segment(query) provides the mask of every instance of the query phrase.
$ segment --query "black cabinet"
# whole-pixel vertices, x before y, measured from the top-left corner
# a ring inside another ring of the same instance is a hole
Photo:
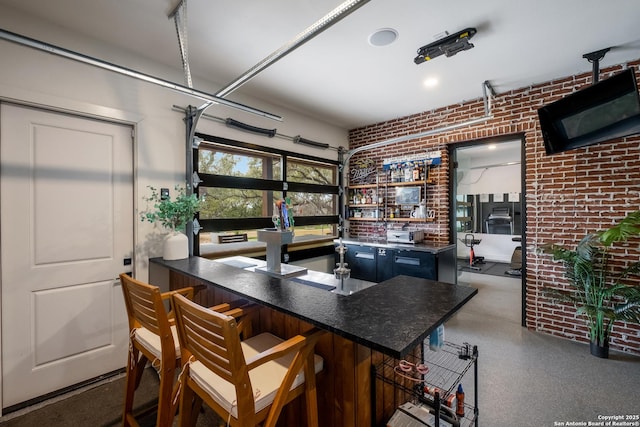
[[[383,245],[363,245],[351,243],[344,243],[347,250],[345,254],[345,261],[351,270],[351,277],[358,279],[379,283],[399,275],[404,275],[455,284],[457,283],[454,246],[444,251],[432,252],[410,248],[390,247]],[[336,251],[336,263],[339,263],[339,255]]]
[[[395,249],[393,257],[393,276],[404,275],[415,277],[424,278],[432,280],[438,280],[436,258],[434,254],[426,252],[411,250]]]
[[[395,252],[393,249],[383,248],[377,248],[377,259],[376,274],[377,282],[381,282],[389,279],[395,276],[393,269],[394,253]]]
[[[386,248],[351,244],[344,244],[347,249],[345,256],[345,261],[348,265],[347,267],[351,269],[351,277],[372,282],[378,283],[391,278],[396,275],[393,268],[394,256],[394,250]],[[339,254],[336,252],[336,263],[339,263]]]
[[[376,273],[376,262],[377,248],[370,246],[365,246],[346,244],[347,250],[345,254],[345,261],[351,270],[351,277],[372,282],[377,282]],[[339,253],[336,257],[336,262],[339,262]]]

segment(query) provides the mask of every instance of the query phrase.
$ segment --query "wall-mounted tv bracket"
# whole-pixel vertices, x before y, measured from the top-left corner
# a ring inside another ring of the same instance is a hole
[[[592,65],[592,84],[598,83],[599,79],[599,61],[604,58],[607,52],[609,52],[610,48],[607,48],[589,53],[583,55],[583,58],[587,59]]]

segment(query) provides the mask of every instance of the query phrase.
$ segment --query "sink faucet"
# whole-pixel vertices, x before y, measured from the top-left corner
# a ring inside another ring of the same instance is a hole
[[[339,289],[333,292],[336,292],[341,294],[345,294],[344,287],[344,283],[345,279],[349,279],[350,275],[350,270],[347,265],[344,261],[344,256],[348,248],[343,245],[342,238],[339,239],[339,244],[336,248],[336,252],[340,253],[340,262],[335,265],[337,266],[334,270],[334,274],[335,278],[340,280]]]
[[[348,279],[350,276],[350,270],[347,265],[344,261],[344,257],[347,250],[342,241],[342,238],[340,238],[339,244],[336,248],[336,252],[340,253],[340,262],[335,265],[337,266],[334,270],[334,274],[336,279],[341,279],[341,288],[343,285],[344,279]]]

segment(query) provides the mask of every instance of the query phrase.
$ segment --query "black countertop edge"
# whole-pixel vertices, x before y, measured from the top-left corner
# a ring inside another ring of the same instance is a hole
[[[431,253],[436,254],[456,249],[456,244],[433,243],[426,242],[411,244],[387,242],[382,240],[351,238],[343,238],[341,243],[348,244],[355,244],[359,245],[393,249],[405,249]],[[334,239],[334,244],[339,244],[340,239]]]
[[[251,301],[299,319],[394,358],[403,358],[429,335],[438,326],[450,318],[479,291],[474,288],[406,276],[398,276],[349,296],[341,295],[291,281],[241,269],[200,257],[191,257],[184,260],[166,261],[161,258],[151,258],[149,262],[195,279],[201,283],[225,290]]]

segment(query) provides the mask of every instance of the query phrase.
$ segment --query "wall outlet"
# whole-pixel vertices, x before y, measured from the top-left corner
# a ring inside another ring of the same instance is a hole
[[[169,199],[170,195],[169,190],[168,188],[161,188],[160,191],[160,196],[161,200],[165,200]]]

